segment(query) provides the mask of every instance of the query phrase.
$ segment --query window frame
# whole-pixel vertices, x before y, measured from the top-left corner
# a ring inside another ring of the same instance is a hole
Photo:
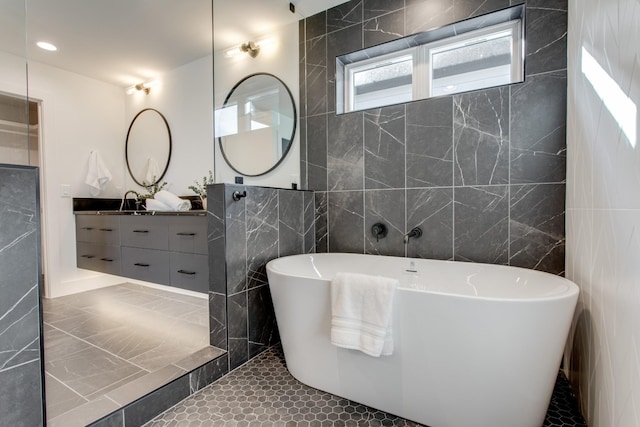
[[[355,91],[354,78],[356,73],[373,69],[385,66],[388,62],[407,56],[411,56],[413,70],[415,70],[416,63],[418,59],[417,47],[412,47],[404,49],[356,62],[344,65],[344,96],[345,112],[355,111]],[[416,90],[414,82],[415,77],[415,72],[412,71],[412,101],[416,96]]]
[[[510,82],[505,84],[512,84],[524,81],[525,36],[524,31],[524,7],[518,5],[440,28],[406,37],[341,56],[336,58],[336,114],[340,114],[374,108],[379,108],[398,103],[385,103],[382,99],[379,105],[355,109],[356,99],[354,81],[354,73],[383,66],[391,60],[410,54],[413,61],[412,74],[412,96],[410,102],[440,96],[445,96],[503,85],[489,85],[471,89],[454,90],[446,94],[433,94],[433,80],[432,57],[445,50],[453,49],[497,33],[506,32],[511,36]],[[491,70],[490,66],[485,70]]]
[[[435,97],[432,92],[433,82],[433,76],[432,59],[434,55],[443,51],[447,48],[452,49],[469,44],[476,40],[499,33],[506,32],[510,32],[512,42],[511,45],[511,54],[512,60],[510,65],[511,75],[511,83],[515,82],[522,78],[523,74],[523,52],[522,19],[516,19],[510,21],[485,27],[458,35],[419,46],[424,50],[423,56],[427,70],[428,76],[423,94],[427,97]],[[462,92],[450,92],[453,94]]]

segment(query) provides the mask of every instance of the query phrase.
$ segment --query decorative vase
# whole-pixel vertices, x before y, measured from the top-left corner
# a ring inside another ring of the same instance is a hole
[[[207,201],[206,197],[204,197],[200,196],[202,207],[203,210],[207,210]]]

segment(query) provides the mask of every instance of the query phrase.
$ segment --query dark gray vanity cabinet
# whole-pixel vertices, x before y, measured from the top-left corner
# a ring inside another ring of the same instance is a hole
[[[110,274],[121,275],[121,264],[119,218],[114,216],[80,215],[76,217],[77,262],[78,267]]]
[[[194,217],[184,217],[171,217],[169,223],[169,248],[170,252],[171,280],[172,286],[199,292],[207,293],[209,289],[208,276],[208,252],[207,229],[207,220],[206,216]]]
[[[168,229],[169,217],[163,216],[121,216],[121,234],[123,265],[122,276],[166,285],[170,285],[170,272],[168,246]]]
[[[204,293],[208,292],[207,220],[205,215],[83,215],[76,215],[78,243],[78,267],[119,275],[129,278],[161,284]],[[118,272],[106,271],[104,258],[114,259],[114,267],[117,259]],[[115,241],[111,234],[98,232],[99,228],[118,230],[117,246],[112,245]],[[117,248],[118,256],[111,254],[105,256],[107,249]],[[102,237],[106,238],[108,242],[99,240]]]

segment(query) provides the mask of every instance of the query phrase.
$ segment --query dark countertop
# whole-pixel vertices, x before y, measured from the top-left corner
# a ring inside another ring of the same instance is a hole
[[[73,213],[77,215],[171,215],[175,216],[186,215],[194,216],[201,215],[206,215],[206,210],[202,210],[202,204],[198,196],[185,196],[181,198],[191,201],[193,209],[186,211],[159,211],[135,210],[135,199],[127,199],[123,211],[119,210],[123,199],[107,198],[73,198]]]
[[[206,215],[206,210],[174,211],[151,211],[141,210],[137,211],[133,210],[125,210],[121,211],[117,210],[82,210],[72,212],[76,215],[131,215],[142,216],[140,215],[148,216],[153,215],[186,216],[202,216]]]

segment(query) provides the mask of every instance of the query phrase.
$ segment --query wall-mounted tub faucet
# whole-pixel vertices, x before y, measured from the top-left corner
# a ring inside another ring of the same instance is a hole
[[[233,200],[235,201],[239,201],[241,198],[246,197],[247,194],[246,191],[241,191],[243,192],[238,191],[234,191],[232,195]]]
[[[414,227],[411,231],[404,236],[404,244],[408,244],[410,238],[418,238],[422,236],[422,232],[421,228],[417,227]]]
[[[376,241],[379,241],[379,239],[386,237],[388,231],[386,226],[382,223],[376,223],[371,227],[371,231],[372,235],[376,238]]]

